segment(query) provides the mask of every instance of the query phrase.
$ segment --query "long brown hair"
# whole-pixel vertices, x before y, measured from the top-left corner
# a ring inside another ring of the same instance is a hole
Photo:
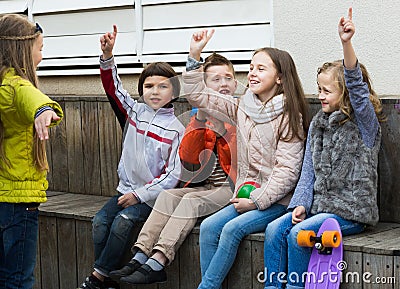
[[[284,111],[284,115],[288,117],[288,122],[289,128],[287,132],[285,136],[281,130],[278,135],[278,140],[281,139],[285,141],[289,141],[296,137],[303,141],[306,137],[309,124],[309,111],[303,88],[294,62],[292,58],[288,52],[274,48],[265,47],[256,50],[253,54],[253,56],[260,52],[263,52],[270,56],[271,59],[274,64],[281,82],[274,95],[284,94],[285,98]],[[285,119],[285,116],[281,121],[281,125]]]
[[[317,76],[322,73],[331,73],[332,77],[338,88],[341,93],[339,100],[339,108],[342,113],[346,115],[346,118],[340,123],[342,124],[350,120],[353,110],[350,101],[349,93],[345,84],[344,69],[342,60],[338,60],[331,62],[325,62],[322,66],[318,68],[317,72]],[[383,114],[381,101],[372,87],[372,82],[370,78],[369,74],[366,68],[363,64],[359,63],[362,74],[363,80],[366,84],[367,83],[370,94],[369,98],[373,106],[379,122],[382,122],[386,120],[386,116]]]
[[[28,20],[26,16],[15,14],[5,14],[0,17],[0,80],[2,84],[5,75],[11,67],[15,70],[15,74],[30,81],[36,87],[38,87],[38,80],[36,72],[36,68],[34,64],[32,51],[34,43],[42,31],[38,26]],[[45,141],[41,141],[34,130],[33,151],[34,155],[35,165],[41,171],[48,169],[48,166],[46,154]],[[4,127],[0,117],[0,169],[4,169],[3,164],[9,165],[9,161],[5,155],[3,144],[4,138]]]

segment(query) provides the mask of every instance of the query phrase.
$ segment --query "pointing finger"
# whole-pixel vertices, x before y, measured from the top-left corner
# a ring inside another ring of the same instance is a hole
[[[210,32],[207,37],[207,41],[211,39],[215,31],[215,29],[211,29]]]
[[[352,20],[352,11],[353,13],[352,8],[351,6],[348,11],[348,19],[351,20]]]

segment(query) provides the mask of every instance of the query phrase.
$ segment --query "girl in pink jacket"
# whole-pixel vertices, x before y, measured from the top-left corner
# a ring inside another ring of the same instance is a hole
[[[231,200],[231,204],[203,221],[200,228],[200,256],[202,280],[198,288],[220,288],[234,261],[240,241],[248,234],[264,231],[268,223],[284,214],[300,172],[303,154],[305,130],[307,125],[307,106],[301,84],[293,60],[287,52],[272,48],[263,48],[255,51],[252,58],[248,75],[249,88],[241,98],[234,99],[230,96],[218,94],[206,88],[199,59],[201,52],[214,33],[205,30],[193,34],[190,47],[189,60],[199,64],[183,74],[184,89],[188,100],[192,105],[201,108],[207,108],[212,117],[228,119],[237,127],[238,173],[236,186]],[[240,198],[236,196],[241,185],[246,182],[258,184],[248,198]]]

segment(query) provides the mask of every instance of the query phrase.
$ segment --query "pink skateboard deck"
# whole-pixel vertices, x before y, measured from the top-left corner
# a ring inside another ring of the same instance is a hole
[[[343,261],[343,248],[341,231],[338,223],[334,218],[329,218],[323,222],[316,236],[316,238],[312,237],[315,242],[314,248],[313,248],[308,268],[308,275],[305,280],[305,289],[337,289],[340,287],[341,273],[340,266]],[[335,247],[325,246],[322,237],[325,231],[331,231],[326,233],[325,238],[329,235],[330,241],[335,243]],[[331,233],[335,233],[340,235],[340,238],[336,237]]]

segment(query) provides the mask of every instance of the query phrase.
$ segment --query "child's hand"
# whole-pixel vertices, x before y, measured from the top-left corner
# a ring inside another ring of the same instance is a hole
[[[205,109],[198,109],[197,114],[196,112],[196,117],[198,120],[203,121],[207,118],[207,113],[203,110]]]
[[[210,122],[211,123],[206,125],[212,130],[220,137],[226,134],[226,132],[227,132],[225,127],[224,122],[221,121],[213,117],[210,117],[209,115],[208,119]]]
[[[117,26],[115,25],[113,25],[113,32],[112,34],[108,32],[104,34],[104,35],[100,37],[101,50],[103,51],[103,55],[102,56],[103,60],[105,60],[111,58],[113,55],[113,49],[117,35]]]
[[[52,121],[56,121],[60,120],[60,117],[52,110],[47,110],[43,112],[35,119],[34,124],[36,132],[37,133],[40,140],[46,140],[49,138],[48,129]]]
[[[136,197],[133,193],[128,193],[119,197],[118,200],[117,204],[123,207],[124,208],[126,208],[130,206],[134,205],[138,203],[138,201]]]
[[[190,46],[190,50],[189,55],[193,58],[199,61],[200,59],[201,53],[208,42],[212,37],[215,31],[216,30],[212,29],[209,34],[207,29],[193,33],[191,40]]]
[[[257,209],[256,205],[250,199],[244,198],[234,198],[230,200],[230,203],[234,205],[234,207],[238,213],[245,213],[245,212]]]
[[[297,224],[301,222],[305,219],[306,215],[306,210],[304,206],[299,206],[295,208],[292,213],[292,224],[296,225]]]
[[[355,32],[355,27],[352,20],[352,7],[350,7],[348,11],[348,18],[346,19],[343,17],[341,17],[338,25],[338,30],[341,41],[345,43],[346,42],[350,41],[353,36]]]

